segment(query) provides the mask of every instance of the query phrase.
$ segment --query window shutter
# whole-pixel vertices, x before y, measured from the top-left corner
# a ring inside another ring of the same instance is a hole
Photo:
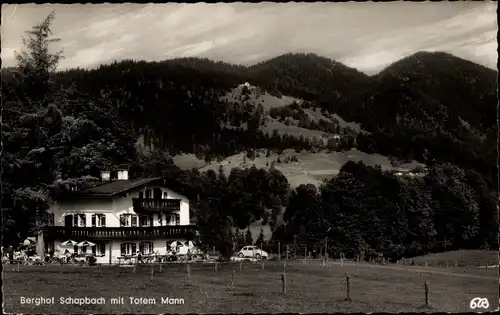
[[[78,223],[78,215],[73,215],[73,225],[74,227],[78,227],[79,226]]]
[[[96,255],[97,247],[98,246],[92,246],[92,254]]]
[[[96,214],[92,214],[91,217],[91,225],[92,227],[96,227]]]
[[[136,244],[132,244],[132,255],[136,255],[135,254],[137,250],[136,249]]]
[[[131,220],[131,225],[132,227],[136,227],[137,225],[137,221],[138,217],[136,215],[132,215]]]
[[[144,254],[144,246],[145,244],[144,243],[140,243],[139,245],[139,249],[140,253]]]
[[[78,246],[75,245],[74,248],[74,253],[78,253]]]
[[[121,227],[125,226],[125,216],[123,215],[121,215],[119,216],[120,220],[120,225]]]
[[[83,214],[78,215],[80,216],[81,226],[84,227],[86,226],[86,216],[87,215]]]
[[[104,227],[106,226],[106,215],[104,214],[102,214],[101,219],[101,226]]]
[[[125,244],[121,244],[120,246],[121,250],[121,256],[125,256],[126,254],[126,248]]]

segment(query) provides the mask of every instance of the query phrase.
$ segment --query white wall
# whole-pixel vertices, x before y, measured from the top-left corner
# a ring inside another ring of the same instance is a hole
[[[59,226],[65,226],[64,217],[68,214],[86,214],[86,226],[91,227],[91,215],[95,213],[105,214],[106,218],[106,227],[120,227],[119,216],[122,214],[137,214],[133,209],[132,198],[138,198],[140,190],[145,193],[145,189],[151,189],[158,188],[162,189],[162,196],[165,191],[168,195],[167,199],[181,199],[180,210],[171,212],[180,214],[180,225],[190,225],[189,201],[186,197],[165,187],[156,185],[142,187],[128,192],[126,197],[122,197],[111,199],[82,199],[78,201],[55,203],[48,211],[54,214],[54,225]],[[153,216],[153,226],[159,226],[158,217],[155,213]],[[165,219],[163,219],[163,225],[168,225],[170,222],[165,223]]]

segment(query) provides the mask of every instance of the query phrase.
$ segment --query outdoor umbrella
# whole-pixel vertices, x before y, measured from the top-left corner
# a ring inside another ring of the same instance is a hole
[[[61,243],[61,246],[74,246],[78,244],[76,241],[71,240],[67,240],[67,241]]]
[[[27,246],[34,245],[35,243],[35,242],[29,239],[25,239],[23,243],[23,245]]]
[[[92,246],[92,247],[97,245],[93,243],[88,241],[84,241],[77,244],[78,247]]]
[[[180,245],[182,246],[182,243],[178,241],[173,241],[175,242],[172,242],[170,246],[171,248],[175,248]]]

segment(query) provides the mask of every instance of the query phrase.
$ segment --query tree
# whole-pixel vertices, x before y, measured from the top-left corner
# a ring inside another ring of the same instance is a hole
[[[248,228],[245,234],[245,241],[246,245],[252,245],[253,243],[253,239],[252,234],[249,228]]]
[[[91,101],[75,89],[57,89],[54,81],[55,69],[62,56],[60,52],[54,54],[49,51],[50,44],[57,40],[48,37],[51,33],[50,26],[55,14],[51,13],[42,23],[32,28],[24,42],[27,50],[17,54],[18,66],[12,79],[2,81],[2,94],[4,101],[3,132],[4,157],[2,161],[2,205],[5,222],[4,228],[4,242],[12,244],[27,236],[34,234],[38,236],[38,254],[42,255],[44,250],[42,233],[45,225],[54,223],[47,212],[53,200],[59,193],[76,188],[83,188],[89,180],[98,178],[100,170],[129,163],[136,158],[136,150],[134,146],[134,137],[126,126],[115,120],[116,112],[111,109],[107,100],[97,98]]]
[[[38,108],[44,108],[54,100],[54,94],[55,88],[52,78],[62,57],[62,50],[52,54],[49,49],[53,43],[60,41],[60,38],[51,38],[52,32],[50,27],[55,17],[55,11],[53,11],[39,24],[34,26],[31,31],[26,31],[27,37],[22,39],[22,43],[28,49],[19,53],[15,52],[16,59],[18,63],[18,73],[21,77],[22,87],[25,92],[24,101],[30,103]]]
[[[262,245],[264,242],[264,235],[263,228],[261,228],[258,236],[256,242],[255,240],[255,245],[258,246]]]

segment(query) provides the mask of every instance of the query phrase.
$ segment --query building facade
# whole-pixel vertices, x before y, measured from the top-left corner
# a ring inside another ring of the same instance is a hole
[[[143,255],[156,253],[164,256],[173,241],[179,241],[184,243],[194,238],[195,232],[195,226],[190,223],[190,209],[188,197],[166,186],[167,179],[159,178],[149,178],[130,180],[126,171],[120,171],[116,180],[109,180],[109,173],[103,172],[101,182],[93,187],[84,190],[71,192],[63,196],[49,210],[53,217],[53,224],[45,228],[42,238],[46,250],[73,251],[79,254],[93,254],[97,259],[97,263],[118,263],[121,258],[135,256],[139,251]],[[87,241],[92,242],[96,246],[61,246],[68,240],[79,242]]]

